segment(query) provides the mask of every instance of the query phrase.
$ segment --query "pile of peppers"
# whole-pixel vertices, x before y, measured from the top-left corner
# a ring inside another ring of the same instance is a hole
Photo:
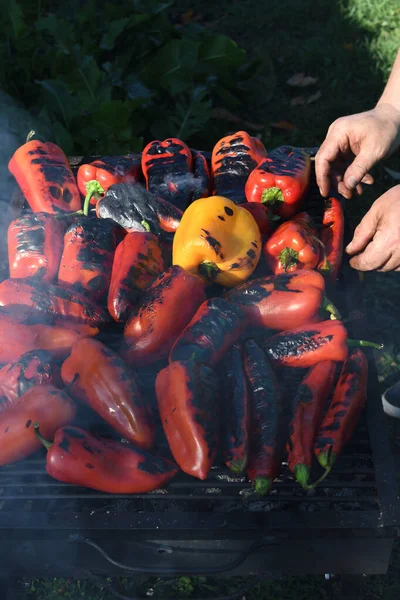
[[[218,455],[234,475],[247,473],[257,495],[268,494],[286,459],[294,478],[307,491],[327,477],[355,428],[366,402],[368,365],[362,346],[381,347],[373,342],[350,340],[340,313],[330,299],[342,266],[344,218],[340,198],[319,199],[322,218],[318,220],[307,203],[312,166],[307,149],[284,146],[268,151],[259,139],[241,130],[216,142],[209,161],[204,153],[175,138],[151,141],[140,154],[101,158],[73,170],[60,147],[35,138],[34,131],[10,159],[9,167],[27,202],[8,227],[9,277],[0,282],[0,422],[0,466],[18,461],[46,448],[46,472],[56,480],[112,494],[145,493],[164,486],[180,471],[204,481]],[[161,457],[156,449],[162,447],[160,435],[168,442],[169,452]],[[293,375],[297,382],[293,391],[286,383]]]

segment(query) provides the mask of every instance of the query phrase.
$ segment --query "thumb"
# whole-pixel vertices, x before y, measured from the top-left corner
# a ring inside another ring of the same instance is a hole
[[[372,206],[355,229],[353,238],[346,248],[346,252],[349,254],[355,254],[363,250],[373,238],[377,228],[379,217],[377,209]]]
[[[368,173],[377,161],[375,159],[373,150],[364,149],[356,156],[354,160],[351,164],[347,169],[344,175],[344,182],[345,186],[349,189],[354,189],[362,180]]]

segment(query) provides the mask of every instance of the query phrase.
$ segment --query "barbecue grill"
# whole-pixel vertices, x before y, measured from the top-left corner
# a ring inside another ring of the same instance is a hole
[[[399,506],[395,473],[372,353],[368,355],[370,368],[367,408],[354,436],[327,480],[312,493],[306,494],[294,480],[287,466],[283,465],[281,476],[268,497],[261,499],[254,495],[246,478],[233,476],[224,468],[216,465],[206,481],[199,481],[182,474],[173,479],[167,489],[139,495],[109,495],[55,481],[45,473],[45,451],[24,461],[0,469],[0,567],[3,587],[1,599],[22,599],[21,591],[15,592],[14,580],[20,577],[86,577],[207,575],[279,577],[283,575],[318,574],[332,573],[347,576],[386,573],[396,532]],[[357,274],[345,264],[336,292],[335,302],[349,318],[348,326],[353,337],[366,337],[366,328]],[[73,168],[93,158],[71,159]]]

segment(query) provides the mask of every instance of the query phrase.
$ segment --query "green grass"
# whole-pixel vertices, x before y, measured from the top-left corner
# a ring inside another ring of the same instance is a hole
[[[398,0],[270,0],[264,2],[221,0],[217,3],[206,3],[202,0],[179,0],[174,11],[175,15],[192,9],[214,30],[230,35],[253,54],[261,53],[267,58],[265,73],[253,83],[257,88],[257,101],[233,112],[247,121],[266,125],[261,132],[266,145],[270,147],[283,143],[313,145],[321,142],[330,123],[339,116],[365,110],[373,106],[380,95],[400,41],[400,5]],[[382,382],[391,380],[400,369],[400,320],[397,315],[400,295],[400,275],[366,274],[364,287],[372,336],[385,342],[385,351],[379,360],[379,369]],[[251,593],[244,596],[248,600],[323,600],[329,596],[331,586],[321,577],[291,578],[282,581],[257,585]],[[112,597],[104,589],[89,584],[60,580],[34,581],[31,597],[41,600],[79,598],[108,600]],[[155,579],[151,584],[155,597],[183,597],[231,592],[237,582],[226,583],[196,578],[181,578],[166,586]],[[366,600],[396,600],[400,592],[399,552],[397,545],[388,577],[368,577]],[[378,181],[362,200],[350,201],[347,206],[347,217],[355,225],[372,201],[394,183],[379,166],[376,171]],[[293,89],[286,84],[287,79],[300,71],[319,79],[311,88]],[[319,90],[322,96],[315,102],[301,106],[293,106],[293,98],[303,95],[307,98]],[[228,121],[215,122],[215,136],[239,126]],[[280,121],[288,121],[297,128],[292,132],[276,129],[270,125]],[[400,168],[400,161],[394,156],[389,165]]]

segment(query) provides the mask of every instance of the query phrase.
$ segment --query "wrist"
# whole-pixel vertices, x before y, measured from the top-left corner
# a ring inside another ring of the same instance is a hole
[[[392,144],[391,151],[392,152],[399,147],[400,143],[400,104],[399,108],[393,103],[386,100],[383,95],[377,104],[374,110],[378,112],[382,118],[393,126],[393,140]]]

